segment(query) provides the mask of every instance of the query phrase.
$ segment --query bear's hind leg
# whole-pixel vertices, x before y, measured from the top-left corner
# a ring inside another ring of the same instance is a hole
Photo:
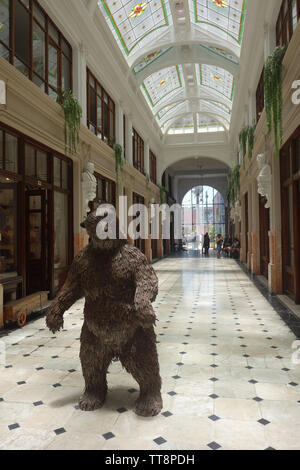
[[[133,343],[131,348],[120,356],[121,363],[134,378],[138,383],[140,387],[140,395],[135,406],[135,411],[137,415],[145,417],[155,416],[159,414],[163,406],[161,394],[161,381],[156,344],[156,336],[152,327],[146,330],[141,328],[136,332]]]
[[[106,377],[108,368],[112,358],[107,354],[99,339],[90,332],[84,323],[81,335],[81,342],[80,357],[83,375],[85,380],[85,391],[79,402],[79,406],[82,411],[92,411],[101,408],[104,404],[107,393],[107,382]]]

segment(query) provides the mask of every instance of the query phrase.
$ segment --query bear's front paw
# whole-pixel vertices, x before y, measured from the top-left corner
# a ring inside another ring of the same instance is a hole
[[[147,395],[139,398],[136,403],[135,408],[135,413],[140,416],[145,417],[153,417],[157,415],[162,411],[163,405],[162,398],[160,394],[156,395]]]
[[[64,323],[63,318],[61,315],[55,314],[48,314],[46,318],[46,324],[49,329],[53,334],[57,332],[61,329],[63,328]]]
[[[86,392],[80,399],[79,402],[79,408],[83,411],[94,411],[94,410],[102,408],[104,404],[105,400],[105,396],[101,398],[101,397],[91,394]]]

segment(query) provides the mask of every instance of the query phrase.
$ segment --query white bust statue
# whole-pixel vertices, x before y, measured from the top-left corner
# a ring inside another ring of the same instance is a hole
[[[82,175],[82,182],[83,204],[83,210],[85,214],[89,212],[89,202],[92,201],[96,198],[97,194],[97,181],[95,176],[94,175],[94,163],[90,162],[88,162],[85,167],[85,169]]]
[[[262,197],[266,197],[267,201],[265,208],[269,209],[271,207],[272,195],[272,172],[271,167],[269,164],[265,163],[265,156],[262,160],[262,155],[259,155],[257,158],[260,170],[260,172],[257,178],[258,186],[258,192]]]

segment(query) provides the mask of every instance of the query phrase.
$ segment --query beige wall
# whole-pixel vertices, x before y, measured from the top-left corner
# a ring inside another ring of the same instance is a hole
[[[242,248],[241,260],[246,261],[245,245],[244,196],[248,191],[249,199],[249,239],[248,266],[254,274],[260,274],[261,270],[260,264],[259,231],[259,196],[257,190],[257,179],[259,172],[256,156],[265,153],[266,161],[272,167],[272,191],[271,220],[271,229],[269,233],[270,243],[269,288],[272,293],[282,293],[282,257],[281,234],[281,201],[280,178],[280,165],[279,158],[275,155],[274,138],[268,132],[265,110],[258,123],[256,130],[253,157],[251,162],[246,155],[245,165],[241,167],[241,180],[240,178],[242,208],[243,214],[242,232],[241,236]],[[294,34],[283,61],[284,78],[283,85],[283,145],[300,125],[300,107],[292,104],[292,83],[300,78],[300,23]]]
[[[64,130],[64,116],[60,106],[54,102],[43,92],[12,66],[0,57],[0,79],[6,83],[7,91],[7,101],[5,106],[0,106],[0,122],[9,126],[29,137],[60,153],[65,155]],[[75,255],[88,242],[84,230],[80,228],[80,224],[83,219],[82,200],[81,175],[86,161],[92,161],[95,165],[95,171],[116,182],[114,151],[107,145],[90,132],[85,126],[81,126],[80,139],[77,154],[70,157],[73,161],[74,167],[74,237]],[[146,178],[138,171],[126,162],[124,168],[124,182],[119,185],[120,194],[123,194],[123,186],[129,198],[133,190],[144,197],[148,204],[152,197],[159,202],[159,189],[151,183],[146,189]],[[148,258],[151,259],[151,250],[148,243]]]

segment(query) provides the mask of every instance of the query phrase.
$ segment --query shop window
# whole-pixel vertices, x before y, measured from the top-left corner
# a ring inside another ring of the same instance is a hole
[[[145,254],[145,240],[140,238],[136,240],[134,240],[134,246],[140,250],[141,252]],[[136,193],[133,193],[133,204],[136,205],[143,205],[145,204],[145,200],[143,197]],[[140,226],[137,226],[137,231],[141,230],[140,229]],[[139,213],[137,213],[137,216],[139,216]]]
[[[87,112],[88,116],[87,120],[89,129],[96,135],[106,143],[111,146],[113,145],[113,141],[115,138],[115,103],[107,93],[89,70],[87,70],[87,91],[88,97]]]
[[[68,210],[68,195],[66,194],[55,191],[54,194],[54,226],[55,224],[54,231],[55,242],[54,245],[54,268],[57,269],[65,268],[69,263],[68,256],[69,258],[68,238],[69,234],[68,225],[69,215]]]
[[[36,0],[0,0],[0,18],[3,26],[0,30],[0,57],[4,58],[14,65],[17,69],[51,97],[56,100],[58,92],[63,89],[72,89],[72,49],[60,32],[52,22],[48,16],[41,8]]]
[[[18,139],[14,136],[1,130],[0,131],[0,169],[5,170],[12,173],[18,173]]]
[[[69,171],[69,167],[68,163],[64,160],[60,158],[56,157],[54,157],[54,186],[58,188],[64,189],[68,189],[69,185],[69,179],[68,175]]]
[[[276,26],[276,40],[277,46],[281,46],[288,45],[290,41],[297,26],[300,16],[300,0],[283,0]]]
[[[116,183],[110,179],[106,178],[99,174],[95,173],[95,176],[97,180],[97,195],[93,205],[93,209],[94,209],[101,204],[110,204],[114,206],[115,208],[116,204]]]
[[[48,157],[46,153],[39,150],[35,148],[28,144],[25,144],[25,176],[43,181],[48,181]]]
[[[5,178],[0,177],[0,279],[6,278],[14,275],[17,276],[17,222],[16,224],[17,213],[16,209],[17,205],[17,184],[7,183]]]
[[[140,136],[134,128],[132,137],[133,141],[133,166],[142,173],[144,174],[145,171],[144,166],[144,142],[142,138]]]

